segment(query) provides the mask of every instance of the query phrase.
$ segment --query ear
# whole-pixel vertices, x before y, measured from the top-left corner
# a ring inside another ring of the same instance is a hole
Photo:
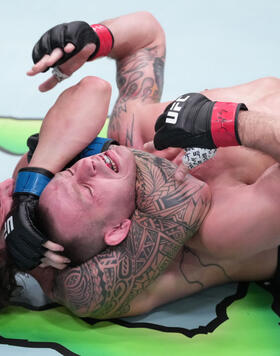
[[[104,242],[105,240],[106,245],[113,246],[120,244],[127,236],[131,225],[131,220],[129,219],[125,219],[119,224],[115,226],[111,229],[105,233]]]

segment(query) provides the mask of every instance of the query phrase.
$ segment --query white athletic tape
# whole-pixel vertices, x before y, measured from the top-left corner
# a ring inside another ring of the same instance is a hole
[[[210,159],[215,155],[216,149],[193,148],[187,148],[189,149],[185,149],[185,154],[182,159],[183,163],[189,167],[191,169]]]

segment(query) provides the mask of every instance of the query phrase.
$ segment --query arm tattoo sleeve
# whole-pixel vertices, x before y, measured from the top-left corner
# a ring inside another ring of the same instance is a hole
[[[61,272],[56,279],[56,285],[54,289],[54,298],[59,302],[66,305],[76,314],[101,318],[117,317],[127,313],[130,308],[130,301],[152,283],[168,266],[188,238],[192,237],[199,227],[209,207],[209,193],[205,192],[203,183],[190,176],[180,186],[173,179],[175,167],[168,161],[143,152],[135,151],[137,166],[137,180],[136,184],[138,208],[132,218],[132,225],[128,236],[123,243],[115,248],[111,248],[79,267]]]
[[[133,135],[133,114],[128,114],[127,105],[130,101],[140,101],[143,105],[159,101],[161,97],[163,86],[163,76],[164,70],[165,54],[155,46],[152,48],[145,48],[138,51],[134,54],[117,62],[117,83],[119,91],[119,95],[110,118],[108,133],[109,137],[113,137],[119,140],[123,144],[128,144],[133,147],[132,133]],[[126,138],[131,137],[128,142]]]

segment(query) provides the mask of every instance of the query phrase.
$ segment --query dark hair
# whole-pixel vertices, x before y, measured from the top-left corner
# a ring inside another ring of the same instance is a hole
[[[37,211],[37,218],[39,229],[43,232],[47,239],[57,243],[64,247],[63,255],[71,260],[71,265],[78,265],[84,262],[93,257],[105,249],[106,245],[105,244],[104,239],[101,239],[98,233],[100,230],[97,223],[94,225],[89,222],[88,229],[84,229],[89,231],[88,236],[82,235],[77,236],[73,236],[67,239],[58,232],[55,225],[53,218],[50,213],[48,209],[39,205]],[[95,242],[89,245],[89,241],[95,240]],[[96,234],[96,238],[94,239],[94,234]]]
[[[18,270],[9,255],[5,250],[6,249],[1,249],[0,252],[0,308],[2,308],[8,305],[9,305],[9,301],[15,289],[18,287],[16,281],[15,276],[18,271]]]

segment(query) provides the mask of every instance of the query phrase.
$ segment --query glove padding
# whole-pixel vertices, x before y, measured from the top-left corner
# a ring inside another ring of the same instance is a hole
[[[42,191],[53,175],[51,172],[40,168],[30,167],[20,169],[18,176],[11,210],[5,221],[4,228],[4,237],[6,240],[7,250],[17,267],[24,272],[32,269],[39,265],[46,249],[41,245],[48,240],[47,239],[35,224],[38,224],[36,213],[39,201],[39,197]],[[32,180],[32,175],[36,176],[31,185],[29,182]]]
[[[100,45],[100,41],[98,36],[91,26],[85,22],[81,21],[73,21],[75,22],[64,23],[56,26],[47,31],[39,40],[35,45],[33,49],[32,55],[33,61],[35,64],[42,59],[43,56],[47,54],[51,54],[55,48],[60,48],[63,50],[67,43],[71,43],[75,46],[75,50],[68,54],[64,53],[63,57],[56,62],[53,66],[57,66],[65,63],[68,59],[72,57],[76,54],[89,43],[93,43],[96,45],[96,49],[89,59],[92,59],[99,49]]]
[[[206,148],[211,149],[223,146],[228,146],[241,144],[237,129],[237,118],[240,110],[247,110],[247,107],[243,104],[216,102],[211,101],[202,94],[193,93],[183,95],[167,106],[165,110],[156,121],[155,128],[156,133],[154,139],[154,145],[157,150],[162,150],[169,147],[179,147],[183,148],[194,147]]]

